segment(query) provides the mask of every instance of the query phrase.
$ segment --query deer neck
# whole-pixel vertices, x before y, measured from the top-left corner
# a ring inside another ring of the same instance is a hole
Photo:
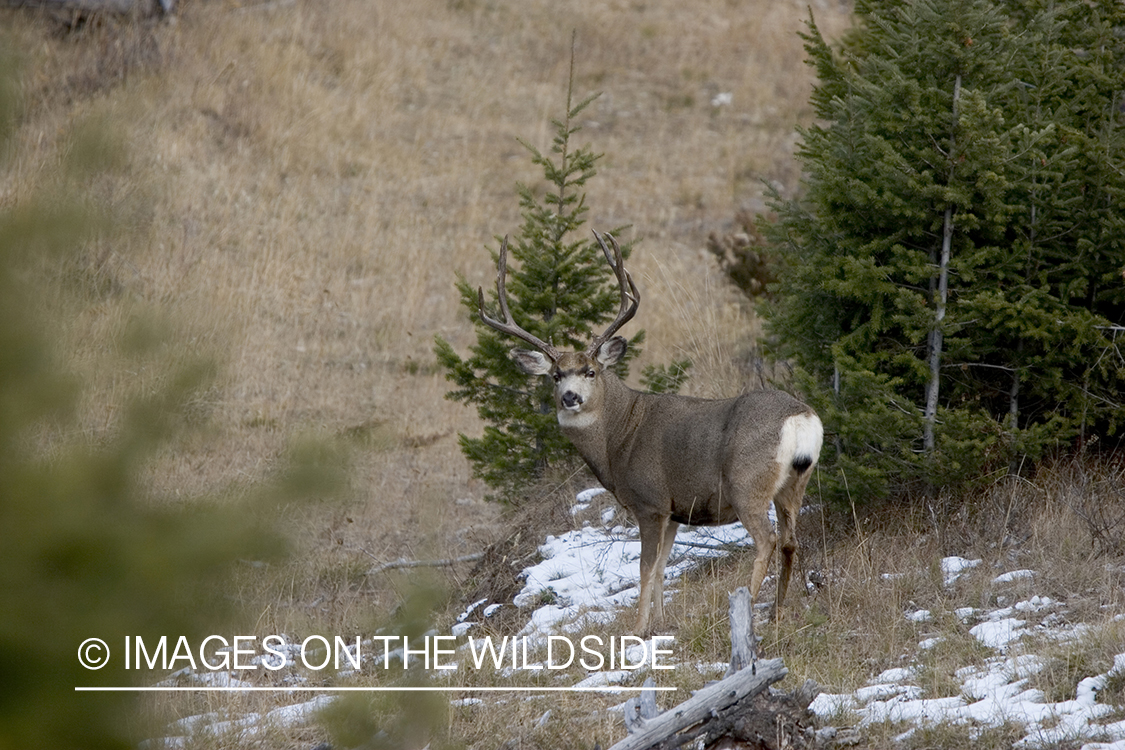
[[[629,388],[612,373],[607,371],[602,376],[604,382],[599,403],[589,410],[573,414],[559,411],[558,418],[562,432],[571,442],[602,484],[610,491],[614,491],[612,476],[609,446],[619,444],[629,431],[630,420],[629,415],[633,412],[638,393]]]

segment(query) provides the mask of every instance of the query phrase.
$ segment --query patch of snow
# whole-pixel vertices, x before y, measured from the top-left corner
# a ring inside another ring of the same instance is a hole
[[[954,676],[962,683],[961,695],[941,698],[923,698],[920,689],[910,684],[915,674],[909,669],[884,672],[869,686],[846,694],[821,694],[809,707],[815,713],[828,719],[846,711],[858,714],[860,726],[883,722],[902,722],[915,725],[905,736],[909,736],[917,727],[942,723],[962,724],[974,727],[989,727],[1011,722],[1022,724],[1027,734],[1014,745],[1022,750],[1088,740],[1108,740],[1083,744],[1083,750],[1125,750],[1125,720],[1118,725],[1097,723],[1116,709],[1096,701],[1097,690],[1119,665],[1125,671],[1125,653],[1116,657],[1114,669],[1105,674],[1084,679],[1079,684],[1074,699],[1048,703],[1042,691],[1028,688],[1029,678],[1044,668],[1045,662],[1033,653],[992,658],[982,666],[959,669]],[[1023,626],[1010,628],[1011,618],[995,617],[983,622],[985,632],[1005,634],[996,638],[1005,646],[1011,643],[1010,633],[1026,630]]]
[[[853,695],[856,701],[863,703],[869,703],[874,700],[882,700],[892,698],[918,698],[923,693],[919,687],[890,683],[892,684],[877,684],[857,689]]]
[[[1001,618],[1001,619],[985,621],[971,628],[969,632],[982,643],[986,646],[1000,650],[1004,650],[1010,642],[1019,638],[1025,634],[1026,621],[1010,618]]]
[[[628,670],[607,670],[593,672],[574,686],[578,688],[587,688],[602,687],[620,684],[627,681],[633,677],[637,672]]]
[[[833,694],[822,692],[810,703],[809,710],[818,716],[830,718],[849,711],[858,710],[860,706],[854,695],[849,693],[839,694]]]
[[[335,696],[327,695],[320,695],[306,702],[277,708],[272,710],[265,715],[265,720],[272,725],[279,727],[289,727],[307,723],[315,713],[325,708],[335,700]]]
[[[729,666],[729,664],[725,662],[714,662],[710,663],[697,663],[694,665],[696,669],[700,674],[721,673],[725,673]]]
[[[579,492],[576,497],[576,502],[579,504],[589,504],[596,497],[605,493],[606,489],[599,487],[593,487]]]
[[[231,719],[224,719],[221,714],[214,712],[182,718],[169,725],[170,730],[181,734],[141,743],[142,748],[169,748],[186,747],[188,736],[199,735],[214,737],[231,734],[242,740],[256,737],[265,727],[288,728],[308,723],[316,713],[331,704],[337,697],[330,695],[320,695],[307,702],[279,707],[264,714],[250,713]]]
[[[965,572],[978,566],[983,562],[979,559],[971,560],[957,556],[952,556],[941,559],[941,568],[943,573],[945,586],[950,586],[958,580]]]
[[[886,670],[873,680],[872,684],[884,683],[901,682],[912,679],[916,674],[916,670],[912,668],[903,668],[893,668]]]
[[[464,622],[472,613],[474,611],[483,604],[487,602],[487,598],[482,598],[471,604],[456,618],[455,622]]]
[[[618,525],[611,529],[590,526],[547,537],[539,549],[543,561],[524,570],[525,585],[513,601],[517,606],[526,607],[541,603],[520,635],[544,637],[552,633],[575,632],[580,618],[597,623],[616,617],[617,609],[633,605],[639,596],[639,564],[641,545],[635,530]],[[735,523],[719,527],[682,527],[665,570],[665,581],[674,580],[704,560],[725,554],[731,545],[749,545],[752,541],[742,524]]]

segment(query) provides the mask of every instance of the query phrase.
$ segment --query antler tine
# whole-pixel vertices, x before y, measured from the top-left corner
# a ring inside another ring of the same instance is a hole
[[[537,348],[553,360],[557,360],[559,355],[557,350],[552,346],[526,331],[516,324],[510,313],[507,301],[505,284],[508,237],[506,235],[500,249],[499,255],[497,280],[496,284],[500,309],[503,321],[496,320],[485,313],[483,289],[478,287],[478,309],[481,320],[489,326],[500,332],[514,336]]]
[[[621,300],[618,315],[611,325],[600,335],[594,338],[588,351],[591,355],[595,354],[600,346],[612,336],[635,315],[639,306],[639,292],[629,273],[624,267],[621,251],[616,239],[610,234],[600,234],[594,230],[594,235],[616,276],[620,290]],[[613,248],[612,253],[604,240],[607,236]]]

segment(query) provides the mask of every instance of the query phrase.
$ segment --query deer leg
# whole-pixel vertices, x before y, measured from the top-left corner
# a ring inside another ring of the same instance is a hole
[[[663,626],[663,588],[665,568],[680,524],[669,520],[664,530],[655,570],[653,572],[653,605],[654,609],[653,622],[654,629]]]
[[[775,618],[785,598],[791,573],[793,561],[798,549],[795,531],[796,525],[796,513],[790,514],[790,508],[783,503],[775,503],[777,512],[780,561],[780,570],[776,593]]]
[[[772,556],[778,540],[777,534],[771,529],[768,518],[764,513],[754,514],[753,518],[743,520],[743,525],[747,528],[754,540],[756,552],[751,579],[750,590],[752,600],[756,601],[758,593],[768,571]]]
[[[657,584],[656,573],[663,574],[663,566],[660,561],[665,531],[669,523],[668,516],[638,519],[641,545],[640,570],[640,582],[638,606],[638,613],[635,630],[635,634],[643,637],[650,632],[650,612],[654,601],[653,594]],[[656,605],[658,618],[662,617],[662,602]],[[662,595],[662,580],[659,586]]]
[[[750,590],[752,600],[756,601],[759,590],[768,571],[770,562],[778,540],[777,535],[771,527],[767,513],[772,498],[776,475],[772,476],[766,475],[758,478],[749,486],[744,485],[740,487],[728,482],[724,487],[724,492],[730,492],[730,497],[738,498],[735,504],[739,519],[753,538],[756,549],[756,555],[751,577]]]
[[[786,595],[793,562],[799,550],[799,542],[796,535],[797,521],[804,494],[811,472],[806,472],[800,475],[792,475],[775,499],[778,522],[778,531],[781,559],[781,567],[776,596],[775,615],[779,611]]]

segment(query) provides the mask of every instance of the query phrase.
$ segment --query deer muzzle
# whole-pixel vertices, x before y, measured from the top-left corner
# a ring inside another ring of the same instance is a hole
[[[572,410],[576,410],[583,404],[583,397],[573,391],[567,390],[561,397],[561,402],[564,408]]]

